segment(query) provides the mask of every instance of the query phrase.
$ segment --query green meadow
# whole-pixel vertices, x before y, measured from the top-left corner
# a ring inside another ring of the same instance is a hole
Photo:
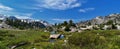
[[[35,49],[33,48],[40,49],[120,49],[120,31],[118,30],[96,30],[88,31],[84,31],[80,33],[74,32],[76,33],[64,32],[59,32],[57,33],[64,34],[65,36],[65,38],[63,39],[55,39],[55,42],[52,43],[48,41],[51,39],[49,39],[50,33],[48,32],[44,32],[37,30],[0,30],[0,49],[8,49],[16,45],[17,45],[19,46],[15,47],[15,49]],[[66,40],[69,42],[64,43],[64,40]],[[22,44],[20,45],[17,44]]]

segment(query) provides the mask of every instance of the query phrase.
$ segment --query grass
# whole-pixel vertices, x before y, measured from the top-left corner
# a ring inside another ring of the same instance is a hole
[[[0,49],[7,49],[12,46],[18,44],[22,42],[26,42],[27,44],[21,46],[16,48],[17,49],[23,49],[21,48],[26,49],[30,49],[34,48],[41,49],[55,49],[53,48],[58,49],[66,49],[64,48],[73,49],[73,48],[76,49],[81,49],[79,47],[75,46],[70,46],[68,43],[66,46],[62,46],[63,43],[64,45],[64,39],[60,39],[56,40],[57,41],[53,43],[55,44],[49,42],[49,37],[50,33],[46,32],[44,32],[37,30],[0,30]],[[120,40],[120,31],[118,30],[94,30],[90,31],[84,31],[81,33],[85,33],[89,32],[97,34],[99,33],[101,36],[102,39],[104,35],[105,39],[109,39],[109,41],[112,41],[107,45],[112,49],[114,47],[118,48],[119,49],[120,47],[119,48],[120,45],[119,40],[120,42],[119,38]],[[68,37],[70,36],[68,35],[72,35],[76,33],[72,33],[66,32],[68,33],[63,32],[59,32],[60,34],[64,34],[66,39]]]
[[[4,45],[0,45],[1,47],[5,47],[3,46],[7,47],[12,46],[21,42],[27,42],[29,46],[30,45],[34,45],[36,43],[44,42],[42,43],[47,42],[49,42],[49,33],[45,32],[35,31],[29,31],[31,30],[25,31],[20,31],[14,30],[16,31],[12,30],[0,30],[0,34],[3,36],[0,36],[1,38],[0,43]]]
[[[119,35],[120,35],[120,30],[91,30],[91,31],[83,31],[82,33],[76,33],[72,35],[72,37],[70,37],[71,41],[70,42],[72,42],[74,45],[79,46],[79,44],[82,44],[82,49],[106,49],[107,48],[107,49],[120,49],[120,38]],[[96,45],[96,42],[99,43],[98,45]],[[82,42],[78,42],[78,41],[82,41]],[[95,45],[91,45],[91,44],[95,44]],[[79,48],[81,48],[80,46]],[[72,41],[72,40],[74,40]],[[94,37],[95,37],[95,38]],[[97,40],[96,40],[97,39]],[[86,44],[87,43],[87,44]],[[89,44],[88,43],[89,43]],[[102,44],[101,44],[102,43]],[[76,44],[77,44],[77,45]],[[85,44],[86,44],[86,45]],[[100,44],[100,45],[99,45]]]

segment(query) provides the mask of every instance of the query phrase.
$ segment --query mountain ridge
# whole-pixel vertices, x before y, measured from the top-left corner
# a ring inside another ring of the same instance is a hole
[[[107,16],[97,16],[97,17],[90,20],[82,21],[77,24],[84,25],[82,24],[88,25],[89,24],[93,25],[100,24],[104,24],[111,20],[112,21],[114,22],[112,23],[119,24],[120,24],[120,14],[118,13],[114,13],[116,14],[111,14]]]
[[[0,15],[1,24],[3,24],[4,21],[4,25],[6,22],[7,25],[9,25],[12,23],[10,22],[14,23],[13,22],[15,23],[15,21],[18,23],[20,23],[16,25],[21,25],[19,24],[23,25],[21,23],[25,24],[29,24],[33,26],[35,26],[39,28],[39,27],[42,28],[40,27],[44,28],[46,27],[53,26],[47,22],[42,20],[36,20],[27,18],[29,19],[25,18],[27,19],[20,19],[15,16],[8,16],[1,14]],[[10,23],[7,24],[6,21],[7,21],[7,19],[11,20],[9,21]],[[17,21],[18,21],[19,22],[17,22]],[[12,24],[13,25],[15,24]],[[45,27],[43,27],[43,26],[44,26]]]

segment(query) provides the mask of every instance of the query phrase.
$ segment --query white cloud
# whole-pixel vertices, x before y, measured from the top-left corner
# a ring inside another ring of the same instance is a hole
[[[13,10],[13,8],[0,4],[0,10],[4,10],[9,11]]]
[[[14,16],[20,19],[27,19],[27,18],[31,19],[31,15],[32,17],[33,13],[22,13],[11,11],[0,10],[0,14],[3,14],[9,16]]]
[[[51,20],[58,21],[68,21],[72,19],[53,19]]]
[[[34,19],[32,18],[30,17],[34,14],[32,13],[24,13],[24,16],[23,13],[19,13],[19,15],[13,15],[19,19]]]
[[[73,8],[78,7],[80,7],[82,4],[83,3],[79,1],[81,0],[45,0],[41,1],[39,0],[35,0],[38,2],[37,6],[41,8],[51,9],[64,10]]]
[[[83,8],[85,9],[80,9],[79,12],[86,13],[84,12],[95,10],[95,8]]]
[[[28,16],[24,16],[16,15],[14,16],[17,17],[19,19],[32,19],[32,18]]]
[[[0,3],[0,14],[12,15],[14,12],[13,13],[14,9],[8,6],[6,6]]]
[[[0,14],[3,14],[9,16],[14,16],[20,19],[28,19],[26,18],[33,19],[30,17],[34,14],[32,13],[24,13],[16,12],[16,10],[15,9],[8,6],[6,6],[0,3]]]
[[[59,21],[60,22],[72,20],[76,21],[85,20],[85,18],[77,19],[72,18],[74,19],[63,19],[55,18],[51,20],[58,22]]]
[[[13,15],[19,19],[34,19],[32,17],[35,12],[31,12],[33,13],[15,13],[18,15]]]

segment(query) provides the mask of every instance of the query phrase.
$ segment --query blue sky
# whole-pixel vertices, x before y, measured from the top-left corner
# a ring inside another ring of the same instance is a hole
[[[44,20],[50,23],[57,23],[70,20],[71,19],[76,22],[78,22],[82,20],[88,20],[96,17],[97,16],[103,16],[113,13],[120,13],[120,0],[0,0],[0,14],[13,15],[19,18],[23,18],[23,19],[27,18],[36,19]]]

